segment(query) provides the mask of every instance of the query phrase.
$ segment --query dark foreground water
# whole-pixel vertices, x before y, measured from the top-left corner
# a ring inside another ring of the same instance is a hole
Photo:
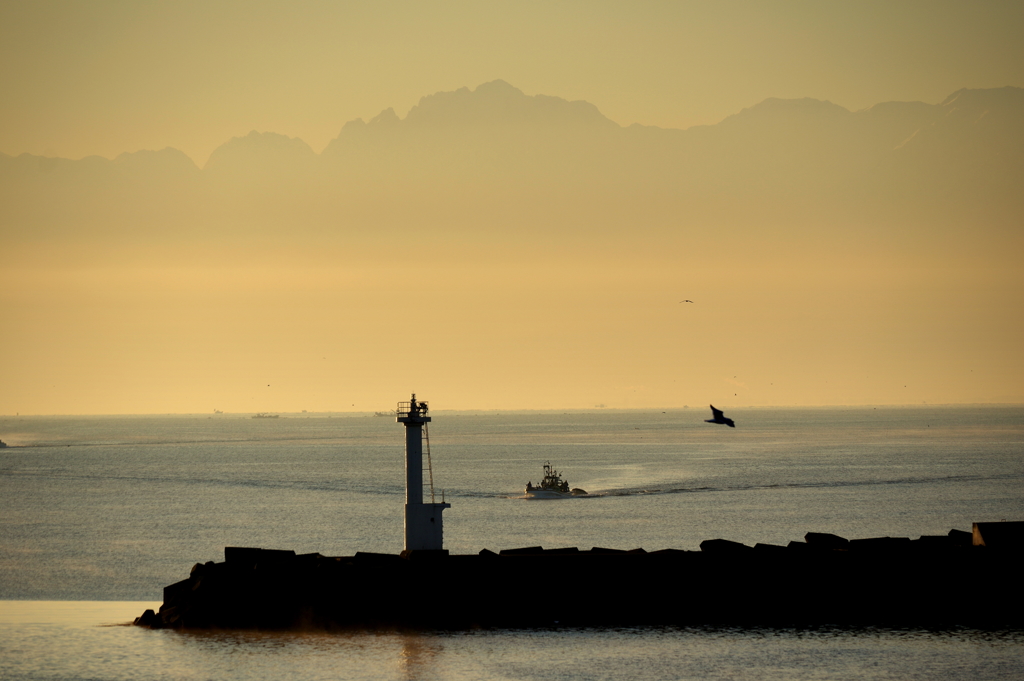
[[[1024,633],[1011,631],[640,629],[427,633],[383,631],[338,634],[184,633],[121,626],[161,600],[161,587],[186,577],[192,563],[222,559],[225,545],[257,546],[336,555],[365,551],[397,552],[402,549],[403,428],[388,418],[305,415],[263,420],[221,415],[160,417],[0,418],[0,438],[13,446],[0,452],[0,679],[240,678],[522,679],[625,678],[838,679],[842,678],[1013,679],[1024,677]],[[703,411],[498,414],[435,413],[430,433],[437,490],[453,505],[445,514],[446,546],[455,553],[526,546],[695,549],[707,538],[784,544],[813,530],[850,537],[939,535],[981,521],[1024,520],[1024,407],[922,407],[894,409],[731,410],[737,429],[705,424]],[[532,502],[518,498],[548,459],[590,498]],[[423,608],[438,608],[462,594],[437,594],[423,584]],[[976,594],[976,585],[963,584],[941,596]],[[701,588],[684,582],[667,588]]]

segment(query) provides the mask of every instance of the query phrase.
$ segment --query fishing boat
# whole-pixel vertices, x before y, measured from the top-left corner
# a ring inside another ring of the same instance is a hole
[[[525,490],[525,497],[538,499],[549,498],[563,498],[587,495],[586,491],[579,488],[570,488],[568,483],[562,479],[559,472],[553,469],[549,462],[543,465],[544,475],[539,485],[533,486],[532,481],[527,483]]]

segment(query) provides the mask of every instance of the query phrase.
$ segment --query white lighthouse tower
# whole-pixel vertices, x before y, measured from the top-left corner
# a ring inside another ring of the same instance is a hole
[[[405,551],[443,550],[442,510],[451,506],[447,502],[435,503],[429,448],[428,432],[426,424],[432,420],[428,415],[428,404],[417,400],[413,393],[410,402],[398,402],[397,422],[405,424],[406,430],[406,466]],[[424,503],[423,486],[423,460],[424,448],[426,450],[430,483],[430,503]]]

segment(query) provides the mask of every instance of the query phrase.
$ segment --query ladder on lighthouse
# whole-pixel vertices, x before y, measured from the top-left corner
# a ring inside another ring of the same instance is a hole
[[[423,453],[425,454],[426,468],[428,475],[430,490],[431,504],[435,503],[435,495],[432,470],[432,466],[430,450],[428,428],[426,423],[423,424],[422,433]]]

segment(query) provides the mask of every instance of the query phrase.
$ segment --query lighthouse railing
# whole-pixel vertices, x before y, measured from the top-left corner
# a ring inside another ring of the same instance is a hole
[[[396,415],[399,417],[408,417],[413,411],[412,402],[400,402],[397,404]],[[417,401],[415,411],[424,416],[429,410],[427,401]]]

